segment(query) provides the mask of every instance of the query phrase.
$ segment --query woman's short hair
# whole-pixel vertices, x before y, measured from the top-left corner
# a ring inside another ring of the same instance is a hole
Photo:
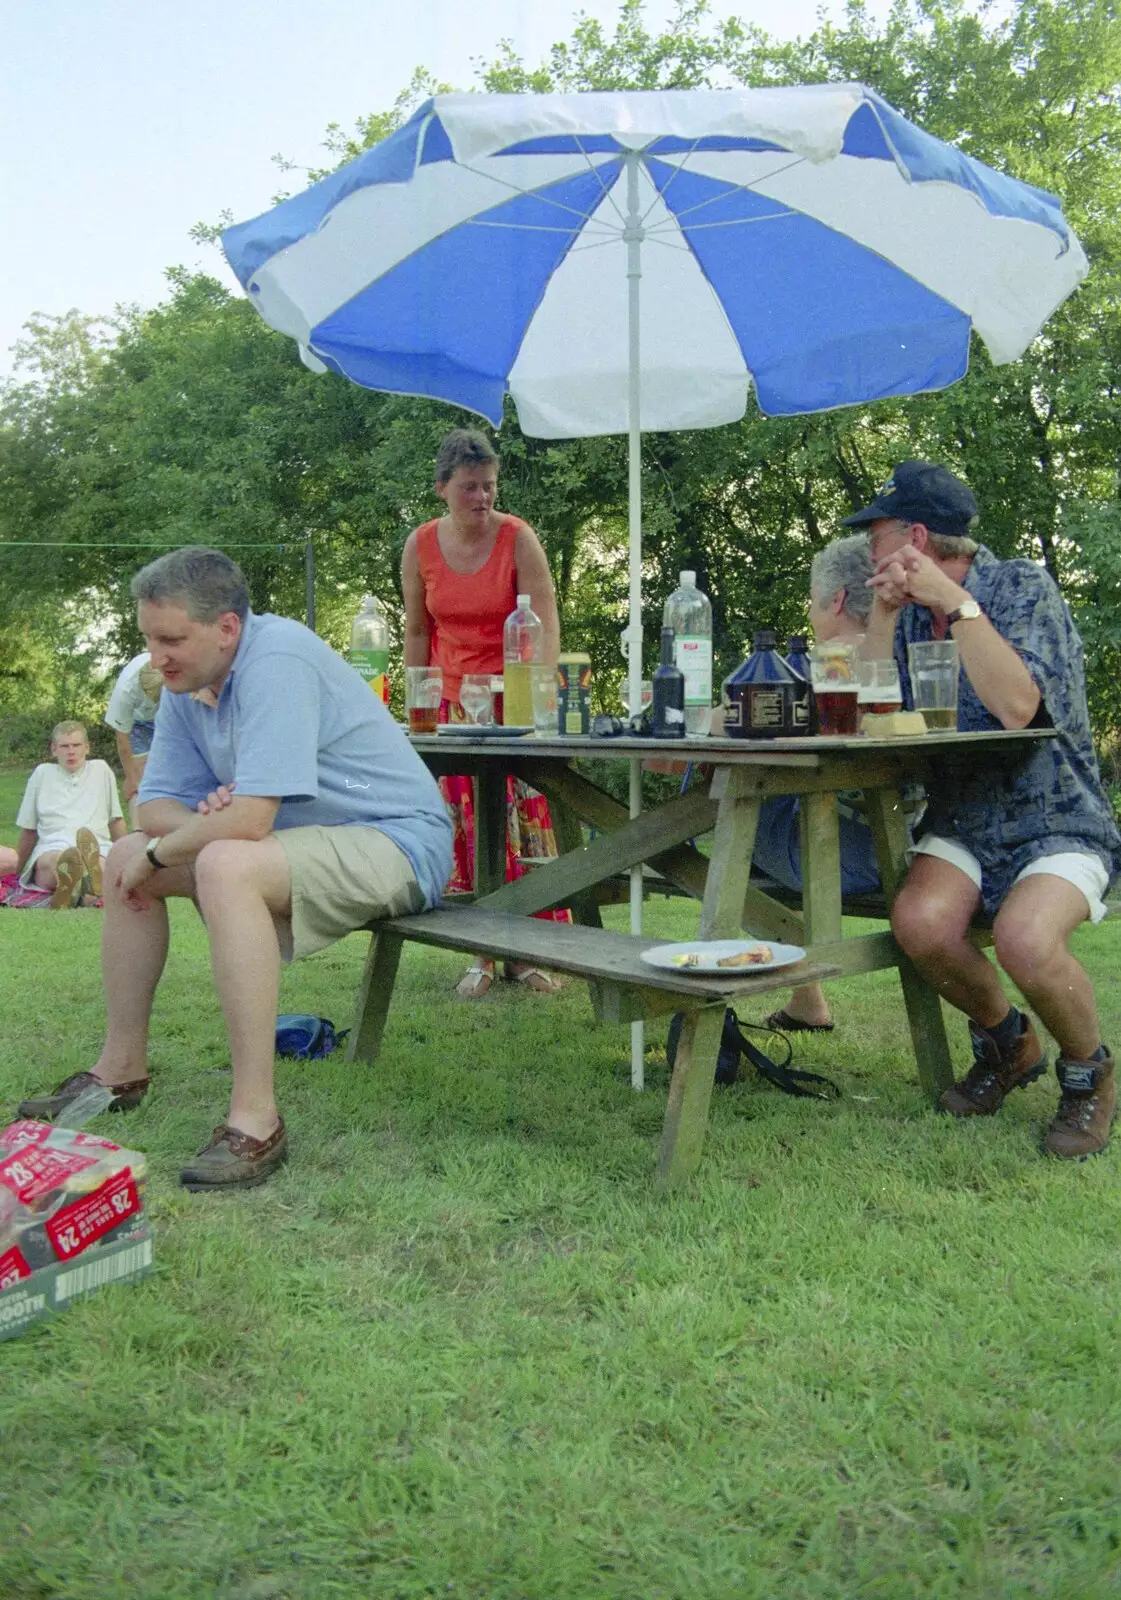
[[[873,591],[866,586],[874,570],[866,533],[860,533],[833,541],[814,556],[811,566],[810,585],[812,595],[818,605],[827,606],[841,588],[845,593],[843,610],[849,617],[863,625],[867,623],[874,599]]]
[[[234,612],[243,622],[249,611],[249,594],[247,582],[239,566],[222,552],[205,547],[187,547],[164,554],[141,569],[132,580],[130,592],[137,601],[180,604],[190,618],[207,624],[215,622],[223,613]]]
[[[441,444],[436,458],[435,481],[440,486],[447,484],[459,467],[492,465],[499,466],[499,456],[484,433],[478,430],[456,429],[447,434]]]

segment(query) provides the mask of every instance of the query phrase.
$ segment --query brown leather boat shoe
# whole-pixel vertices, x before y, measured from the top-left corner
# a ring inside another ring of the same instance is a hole
[[[267,1139],[259,1140],[226,1124],[215,1128],[211,1141],[179,1175],[183,1186],[192,1191],[249,1187],[261,1184],[286,1161],[288,1153],[287,1137],[284,1122],[281,1118],[276,1129]]]
[[[146,1078],[119,1085],[105,1085],[93,1072],[83,1071],[72,1075],[65,1080],[50,1094],[23,1100],[18,1107],[18,1115],[22,1118],[52,1120],[90,1087],[111,1088],[114,1098],[107,1109],[121,1112],[135,1108],[140,1104],[149,1086],[150,1079]]]
[[[959,1118],[996,1114],[1010,1090],[1024,1087],[1046,1072],[1046,1057],[1031,1021],[1025,1015],[1023,1030],[1010,1051],[1001,1052],[989,1032],[970,1022],[969,1026],[975,1061],[964,1078],[943,1093],[939,1103],[942,1109]]]

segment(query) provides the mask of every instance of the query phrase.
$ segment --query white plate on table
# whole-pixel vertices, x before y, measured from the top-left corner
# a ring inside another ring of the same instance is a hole
[[[491,724],[476,725],[468,724],[440,724],[436,734],[443,737],[484,738],[520,737],[534,733],[533,725],[515,725],[511,726]]]
[[[702,976],[749,976],[795,964],[805,958],[806,952],[803,948],[766,939],[678,942],[657,947],[641,952],[641,961],[660,969]],[[757,947],[766,944],[772,953],[770,961],[731,966],[720,964],[723,959]],[[695,955],[696,960],[685,960]]]

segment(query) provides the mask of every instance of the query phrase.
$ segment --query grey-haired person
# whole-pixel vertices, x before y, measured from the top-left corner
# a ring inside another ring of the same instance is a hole
[[[219,551],[191,548],[168,553],[141,570],[132,581],[140,628],[165,687],[138,799],[140,829],[115,845],[107,865],[102,953],[108,1020],[104,1045],[92,1071],[73,1074],[51,1093],[24,1101],[21,1115],[53,1117],[93,1083],[113,1089],[117,1109],[138,1105],[148,1090],[148,1034],[153,1002],[170,946],[166,899],[182,895],[198,902],[209,938],[214,981],[226,1023],[233,1077],[228,1117],[180,1176],[189,1189],[229,1188],[261,1183],[287,1156],[287,1136],[272,1086],[280,963],[325,947],[373,919],[420,910],[437,902],[451,865],[451,827],[436,784],[378,697],[328,645],[297,621],[250,611],[247,582],[235,563]]]
[[[1047,1070],[1045,1050],[1028,1015],[1007,1002],[997,968],[967,937],[978,908],[992,916],[996,959],[1059,1046],[1060,1105],[1043,1142],[1048,1154],[1078,1159],[1105,1149],[1117,1105],[1113,1056],[1103,1042],[1093,987],[1068,945],[1075,927],[1104,915],[1103,895],[1121,864],[1121,838],[1098,771],[1086,702],[1082,645],[1059,589],[1044,568],[1027,559],[1001,560],[970,536],[979,508],[970,487],[941,465],[910,459],[899,464],[874,500],[846,521],[866,528],[876,568],[866,650],[879,655],[894,649],[906,697],[909,693],[908,645],[947,638],[958,645],[961,671],[957,726],[961,732],[1049,726],[1055,735],[1032,746],[1013,770],[980,759],[951,783],[928,785],[928,807],[910,871],[892,910],[894,936],[932,984],[968,1018],[974,1061],[964,1079],[942,1095],[942,1108],[958,1118],[995,1114],[1011,1090],[1025,1086]]]

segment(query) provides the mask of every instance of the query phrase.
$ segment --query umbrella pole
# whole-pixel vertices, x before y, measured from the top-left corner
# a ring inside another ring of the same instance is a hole
[[[629,704],[632,716],[642,709],[642,529],[640,381],[640,300],[642,227],[639,206],[639,154],[633,150],[626,155],[627,181],[627,216],[624,237],[627,243],[628,307],[628,484],[629,608],[628,651]],[[644,1021],[631,1023],[631,1088],[638,1092],[644,1089]],[[630,870],[630,926],[632,934],[642,933],[643,899],[643,869],[641,863]],[[629,811],[636,818],[642,811],[641,762],[632,757],[629,775]]]

